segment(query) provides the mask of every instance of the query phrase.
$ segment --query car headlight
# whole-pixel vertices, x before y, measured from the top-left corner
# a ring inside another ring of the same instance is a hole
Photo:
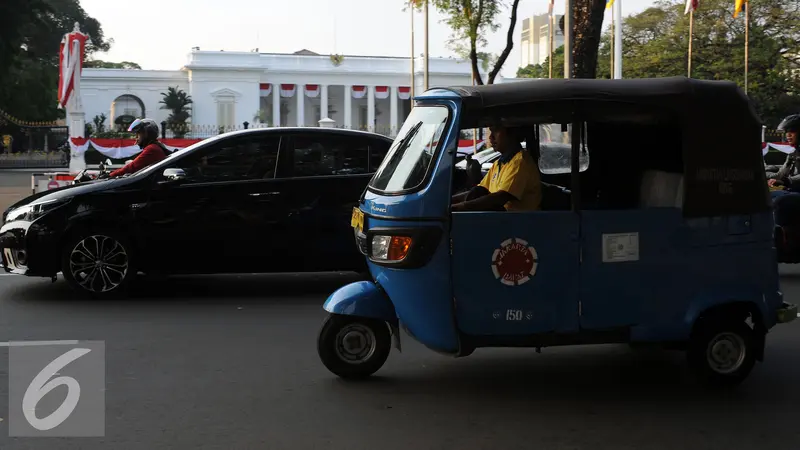
[[[370,255],[372,259],[380,261],[393,262],[402,261],[408,255],[412,242],[411,237],[401,236],[374,235],[372,238]]]
[[[47,213],[67,203],[71,200],[71,197],[46,201],[23,206],[8,211],[5,221],[6,223],[16,221],[33,221],[41,217]]]

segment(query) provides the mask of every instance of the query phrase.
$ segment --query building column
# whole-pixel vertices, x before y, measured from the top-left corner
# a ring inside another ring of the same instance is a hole
[[[320,103],[320,116],[317,120],[321,120],[327,118],[328,118],[328,85],[320,85],[320,94],[321,98]]]
[[[273,117],[272,124],[273,127],[281,127],[280,119],[281,121],[280,98],[280,84],[272,83],[272,91],[271,93],[273,102],[272,109],[273,110],[272,117]]]
[[[344,126],[348,129],[352,129],[352,85],[344,85]]]
[[[368,106],[367,131],[375,132],[375,86],[367,86]]]
[[[396,137],[399,127],[398,126],[398,88],[395,86],[391,86],[389,94],[390,96],[390,137]]]
[[[299,127],[305,126],[305,113],[304,109],[305,99],[305,84],[296,84],[297,108],[297,117],[296,122]]]

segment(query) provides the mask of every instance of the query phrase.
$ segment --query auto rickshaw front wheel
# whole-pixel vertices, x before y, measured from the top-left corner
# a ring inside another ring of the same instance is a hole
[[[698,325],[698,329],[693,333],[692,340],[689,344],[687,356],[690,367],[703,384],[713,387],[734,387],[741,383],[749,374],[755,365],[757,340],[754,330],[743,321],[712,319]]]
[[[334,314],[330,314],[323,324],[318,337],[318,353],[324,365],[333,373],[344,379],[362,379],[370,376],[380,369],[386,361],[391,350],[391,336],[387,324],[383,321],[366,318]]]

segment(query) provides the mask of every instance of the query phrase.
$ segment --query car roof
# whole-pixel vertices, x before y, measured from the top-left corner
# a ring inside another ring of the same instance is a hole
[[[377,133],[365,131],[340,128],[308,127],[266,127],[264,128],[252,128],[244,130],[239,130],[225,133],[214,137],[221,138],[255,134],[271,134],[275,133],[282,134],[288,133],[319,134],[327,134],[345,136],[357,136],[380,139],[392,142],[393,138]]]

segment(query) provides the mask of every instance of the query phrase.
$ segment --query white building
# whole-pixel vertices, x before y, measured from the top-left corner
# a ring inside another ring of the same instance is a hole
[[[529,17],[522,20],[521,40],[521,54],[520,67],[524,68],[530,65],[540,65],[544,63],[550,54],[550,20],[549,15],[544,14]],[[559,22],[563,16],[554,14],[553,23],[554,40],[553,51],[563,46],[564,42],[564,36],[559,26]]]
[[[288,126],[318,126],[321,119],[329,118],[335,122],[334,126],[368,130],[394,135],[410,110],[411,58],[394,57],[342,56],[321,55],[305,50],[293,54],[211,51],[194,50],[188,55],[188,62],[178,70],[83,69],[81,80],[81,94],[86,121],[90,124],[96,115],[106,114],[106,126],[113,125],[119,116],[147,117],[163,122],[171,112],[161,109],[162,94],[170,87],[181,89],[192,97],[190,124],[196,129],[241,128],[243,123]],[[471,84],[470,65],[468,61],[451,58],[430,58],[429,87]],[[423,91],[423,58],[415,60],[415,94]]]

